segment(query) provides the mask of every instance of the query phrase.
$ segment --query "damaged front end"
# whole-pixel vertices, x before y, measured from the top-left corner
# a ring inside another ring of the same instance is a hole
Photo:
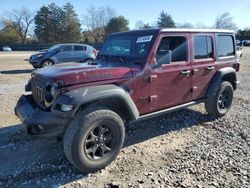
[[[60,94],[60,90],[57,85],[51,82],[46,82],[42,79],[32,76],[28,83],[25,87],[25,92],[31,92],[32,94],[27,95],[23,95],[18,101],[15,108],[15,113],[19,118],[25,126],[28,134],[34,135],[45,136],[55,136],[59,135],[63,133],[66,126],[68,125],[72,118],[72,113],[70,112],[73,107],[69,108],[69,105],[65,104],[60,104],[56,102]]]

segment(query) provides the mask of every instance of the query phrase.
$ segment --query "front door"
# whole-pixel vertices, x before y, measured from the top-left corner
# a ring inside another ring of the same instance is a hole
[[[159,66],[154,66],[152,67],[149,79],[150,85],[150,95],[149,100],[151,103],[151,111],[155,111],[167,108],[181,104],[189,102],[191,100],[192,90],[191,80],[192,74],[190,62],[188,54],[189,54],[189,49],[188,51],[190,45],[188,40],[189,36],[188,34],[181,34],[175,35],[171,34],[167,34],[162,36],[156,52],[156,62]]]
[[[61,46],[59,51],[55,56],[56,59],[57,57],[57,61],[60,63],[68,62],[72,62],[74,60],[73,57],[73,46],[71,45],[63,45],[62,48]]]

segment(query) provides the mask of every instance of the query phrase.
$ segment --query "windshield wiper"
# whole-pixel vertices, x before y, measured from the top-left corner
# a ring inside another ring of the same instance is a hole
[[[121,63],[126,63],[128,61],[126,61],[124,56],[118,55],[113,55],[113,57],[118,58]]]
[[[105,61],[109,59],[117,60],[118,59],[121,63],[125,63],[128,61],[126,61],[124,56],[116,55],[101,54],[99,54],[99,58],[97,59],[100,59],[104,61]]]
[[[128,60],[128,58],[124,56],[120,55],[113,55],[103,54],[99,54],[99,58],[97,59],[100,59],[104,61],[106,61],[110,59],[114,60],[111,62],[117,62],[118,59],[119,61],[119,63],[123,63],[124,65],[124,63],[128,64],[126,63],[132,64],[141,65],[142,61],[132,60]]]

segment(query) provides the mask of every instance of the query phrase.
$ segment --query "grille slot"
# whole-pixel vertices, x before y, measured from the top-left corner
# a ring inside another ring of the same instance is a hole
[[[44,103],[44,99],[45,93],[44,88],[45,90],[45,82],[43,80],[33,77],[31,83],[32,94],[33,98],[37,105],[38,105],[43,108],[45,108]]]

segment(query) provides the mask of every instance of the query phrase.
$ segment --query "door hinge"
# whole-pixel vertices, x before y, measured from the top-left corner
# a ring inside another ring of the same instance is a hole
[[[149,97],[149,102],[156,102],[158,97],[156,96],[158,95],[153,95]]]

